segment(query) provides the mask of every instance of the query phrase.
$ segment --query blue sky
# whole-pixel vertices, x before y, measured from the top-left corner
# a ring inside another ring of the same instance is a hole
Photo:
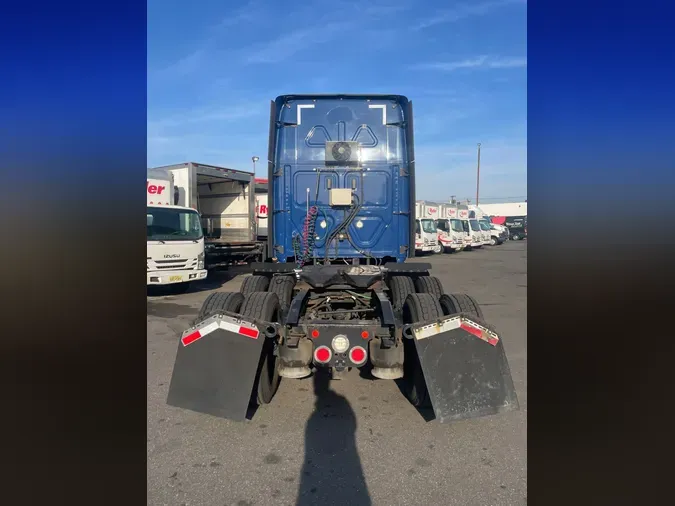
[[[284,93],[393,93],[407,95],[415,105],[417,199],[446,200],[452,195],[475,198],[476,144],[481,143],[481,200],[496,201],[501,197],[519,197],[527,195],[527,99],[526,0],[475,0],[471,2],[395,0],[386,1],[314,0],[277,2],[266,0],[244,2],[148,0],[148,167],[191,160],[251,171],[251,155],[266,159],[270,100]],[[266,166],[259,164],[258,171],[261,176]]]

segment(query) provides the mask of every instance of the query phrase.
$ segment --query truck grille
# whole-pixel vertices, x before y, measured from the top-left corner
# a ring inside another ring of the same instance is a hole
[[[194,270],[197,266],[197,258],[192,259],[182,259],[160,260],[155,260],[147,259],[147,271],[168,270]]]

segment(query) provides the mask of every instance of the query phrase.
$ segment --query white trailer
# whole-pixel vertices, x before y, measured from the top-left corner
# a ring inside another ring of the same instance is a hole
[[[519,216],[527,216],[527,202],[516,202],[514,203],[500,203],[480,204],[480,207],[484,213],[490,216],[502,216],[506,217]]]
[[[266,244],[258,240],[255,219],[255,179],[253,173],[191,162],[187,162],[158,168],[167,171],[173,176],[175,199],[177,204],[197,210],[200,214],[202,226],[205,232],[205,251],[207,268],[243,263],[253,260],[263,260]]]
[[[148,170],[146,185],[147,207],[146,227],[147,245],[147,285],[175,285],[176,289],[186,290],[191,282],[207,278],[207,272],[204,267],[204,237],[198,212],[188,207],[175,205],[175,189],[172,176],[168,171],[158,170]]]
[[[256,227],[258,240],[262,241],[266,241],[268,236],[268,180],[255,178],[255,197],[256,201],[255,208],[255,213]]]
[[[424,201],[417,201],[415,210],[416,216],[416,227],[415,248],[416,252],[420,252],[424,253],[428,252],[439,253],[441,249],[438,239],[438,235],[435,221],[438,216],[439,209],[437,204]]]

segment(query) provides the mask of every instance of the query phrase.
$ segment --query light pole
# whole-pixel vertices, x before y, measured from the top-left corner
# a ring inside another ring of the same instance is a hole
[[[480,205],[479,204],[479,191],[480,169],[480,155],[481,143],[476,144],[478,148],[477,173],[477,178],[476,199],[476,206]]]
[[[254,156],[252,157],[253,167],[254,174],[255,176],[256,168],[256,163],[259,159],[259,157],[258,156]]]

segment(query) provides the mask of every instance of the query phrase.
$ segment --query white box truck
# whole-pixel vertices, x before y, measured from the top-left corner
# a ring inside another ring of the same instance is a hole
[[[463,250],[466,246],[470,246],[470,238],[465,231],[459,216],[457,205],[453,204],[439,204],[439,217],[436,221],[439,242],[444,252],[449,253]]]
[[[255,179],[253,173],[192,162],[187,162],[157,168],[169,172],[173,177],[176,204],[199,211],[204,232],[206,269],[264,259],[266,245],[263,241],[259,241],[255,221]]]
[[[462,222],[463,227],[468,237],[468,246],[464,248],[467,250],[482,248],[483,244],[483,235],[477,220],[474,218],[470,218],[470,212],[468,206],[464,204],[458,204],[458,210],[459,218]]]
[[[255,197],[256,201],[255,206],[255,220],[258,240],[262,241],[266,241],[268,236],[268,179],[256,178],[255,181]]]
[[[173,285],[177,291],[187,290],[189,283],[207,278],[207,272],[204,267],[204,237],[198,212],[188,207],[175,205],[176,195],[171,174],[167,171],[159,170],[148,170],[146,185],[147,205],[146,230],[147,240],[147,285]]]
[[[438,240],[438,235],[435,221],[439,213],[439,208],[437,204],[424,201],[417,201],[415,210],[416,214],[416,227],[415,248],[416,252],[425,253],[431,252],[438,253],[442,250]]]

